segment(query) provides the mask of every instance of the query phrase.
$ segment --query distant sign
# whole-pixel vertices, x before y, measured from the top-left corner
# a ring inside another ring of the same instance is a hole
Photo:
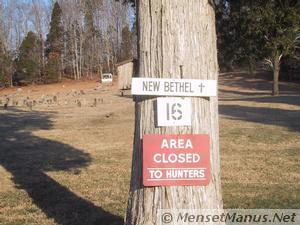
[[[192,112],[191,107],[191,99],[186,98],[172,97],[168,97],[166,98],[158,98],[157,101],[157,125],[160,126],[190,126],[191,124],[191,116]]]
[[[142,95],[165,96],[197,96],[208,97],[217,95],[217,80],[209,80],[187,79],[176,79],[154,78],[132,78],[132,95]]]
[[[209,135],[143,135],[143,184],[146,186],[202,186],[209,184],[210,176],[210,162],[209,139]]]

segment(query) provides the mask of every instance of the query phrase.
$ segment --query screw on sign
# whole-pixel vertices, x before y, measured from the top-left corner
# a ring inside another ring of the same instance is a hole
[[[143,182],[144,186],[176,186],[191,185],[195,186],[200,185],[208,185],[210,177],[210,162],[209,139],[209,135],[143,135]]]

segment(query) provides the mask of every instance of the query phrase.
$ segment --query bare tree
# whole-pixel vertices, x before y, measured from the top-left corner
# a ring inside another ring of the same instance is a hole
[[[82,61],[83,38],[83,22],[84,18],[83,9],[83,1],[73,0],[68,0],[60,2],[63,13],[64,23],[66,35],[65,54],[65,59],[66,63],[72,66],[73,75],[76,80],[82,78],[82,67],[83,59]]]
[[[12,75],[13,71],[12,62],[12,55],[10,51],[9,53],[9,33],[12,29],[11,25],[13,24],[11,23],[7,23],[6,13],[7,9],[5,6],[4,1],[0,0],[0,73],[1,85],[9,86],[13,86],[13,79]],[[9,21],[11,21],[11,17],[10,16]]]
[[[123,4],[123,1],[100,0],[58,0],[60,6],[63,14],[64,34],[64,49],[60,58],[61,62],[62,71],[76,79],[80,79],[83,75],[91,77],[96,73],[101,75],[103,62],[106,62],[111,71],[119,58],[122,39],[121,34],[124,27],[129,25],[128,8],[127,4]],[[0,37],[7,50],[18,53],[19,47],[29,30],[36,33],[41,41],[40,53],[41,73],[41,78],[45,70],[46,60],[45,54],[46,36],[49,31],[49,24],[54,0],[42,0],[44,1],[34,0],[27,1],[9,0],[11,1],[0,0],[1,4],[0,15],[1,26]]]
[[[4,9],[5,11],[4,7],[3,0],[0,0],[0,41],[2,44],[4,49],[5,47],[6,49],[7,42],[5,32],[5,28],[4,19],[3,15],[4,17]]]

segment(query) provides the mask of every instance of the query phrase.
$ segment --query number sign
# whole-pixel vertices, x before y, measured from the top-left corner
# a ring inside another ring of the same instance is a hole
[[[191,99],[185,98],[158,98],[157,101],[157,125],[160,126],[190,126],[191,124]]]

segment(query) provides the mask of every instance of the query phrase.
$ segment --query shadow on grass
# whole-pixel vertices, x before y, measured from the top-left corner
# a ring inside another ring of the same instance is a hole
[[[256,107],[236,105],[219,105],[219,112],[223,115],[230,119],[235,120],[241,120],[258,123],[286,127],[291,130],[300,132],[300,110],[293,110],[273,108],[261,107]]]
[[[79,169],[88,166],[91,161],[90,155],[68,145],[58,142],[41,138],[33,135],[32,132],[38,130],[49,130],[52,126],[51,118],[53,113],[28,112],[14,109],[10,109],[5,112],[0,114],[0,163],[5,169],[11,173],[13,177],[13,181],[17,187],[26,191],[33,201],[49,218],[53,218],[57,224],[64,225],[96,225],[122,224],[122,218],[121,218],[103,210],[92,203],[78,196],[46,174],[47,171],[73,171],[75,174],[80,172]]]
[[[284,95],[280,96],[267,96],[247,97],[224,99],[221,100],[223,101],[250,101],[260,103],[279,103],[297,106],[300,106],[300,95]],[[248,93],[245,94],[248,95]]]
[[[272,73],[266,72],[260,72],[256,74],[252,75],[242,72],[238,73],[228,73],[220,75],[220,84],[224,84],[227,86],[240,88],[243,91],[224,90],[226,89],[221,88],[220,91],[229,94],[252,95],[256,95],[259,93],[251,92],[244,92],[247,90],[257,91],[261,94],[271,95],[272,91]],[[300,88],[299,81],[290,82],[284,81],[280,81],[279,85],[279,89],[281,94],[300,94]]]

